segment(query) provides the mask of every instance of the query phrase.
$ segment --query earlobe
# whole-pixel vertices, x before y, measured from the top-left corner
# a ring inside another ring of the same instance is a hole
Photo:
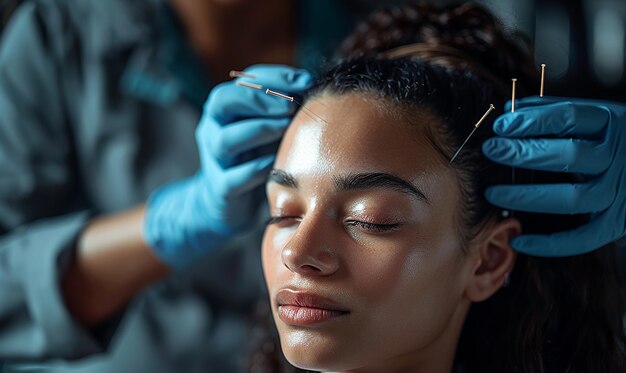
[[[466,295],[469,300],[473,302],[479,302],[485,300],[491,296],[504,285],[513,268],[517,254],[510,246],[510,241],[521,233],[521,226],[518,220],[511,218],[492,224],[480,234],[476,241],[478,256],[475,266],[466,288]]]

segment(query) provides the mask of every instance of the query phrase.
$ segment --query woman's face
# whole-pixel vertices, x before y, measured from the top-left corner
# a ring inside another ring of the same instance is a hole
[[[291,124],[283,139],[267,189],[272,220],[266,230],[263,245],[263,266],[273,312],[284,354],[291,363],[299,367],[317,370],[343,370],[378,366],[386,368],[428,365],[428,360],[441,359],[443,354],[452,359],[457,338],[469,305],[464,293],[466,279],[473,269],[463,253],[454,223],[459,207],[459,191],[453,174],[437,154],[418,126],[407,124],[401,115],[391,116],[381,109],[381,100],[356,94],[338,96],[322,96],[310,101],[306,106],[328,122],[317,121],[301,111]],[[410,120],[426,126],[435,119],[425,111]]]

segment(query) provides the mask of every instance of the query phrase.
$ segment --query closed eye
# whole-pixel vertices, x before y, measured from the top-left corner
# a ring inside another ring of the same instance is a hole
[[[349,220],[345,223],[350,226],[355,226],[360,228],[366,231],[376,233],[383,233],[395,231],[401,227],[401,223],[385,224],[379,224],[361,221],[355,220]]]
[[[272,216],[266,221],[266,225],[288,225],[291,223],[299,223],[302,217],[298,216]]]

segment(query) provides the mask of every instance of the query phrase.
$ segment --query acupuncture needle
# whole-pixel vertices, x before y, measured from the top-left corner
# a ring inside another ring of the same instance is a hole
[[[542,97],[544,96],[544,88],[545,70],[546,65],[547,64],[543,63],[541,65],[541,75],[540,88],[540,92],[539,96]]]
[[[512,85],[511,106],[511,113],[515,112],[515,101],[516,87],[516,83],[517,79],[516,78],[512,78]],[[512,180],[512,184],[515,184],[516,174],[516,168],[512,166],[511,170],[512,174],[511,175]]]
[[[276,91],[267,88],[265,92],[266,94],[271,95],[282,98],[295,103],[307,114],[314,119],[318,119],[326,123],[329,123],[323,118],[304,106],[303,104],[294,99],[294,97],[286,95]],[[241,77],[253,79],[257,77],[252,74],[241,71],[231,70],[228,75],[232,78],[236,78]],[[235,85],[261,90],[263,89],[262,85],[241,81],[237,81]]]
[[[326,120],[309,109],[307,108],[301,103],[294,99],[294,97],[283,94],[272,90],[268,88],[267,88],[265,92],[267,94],[282,98],[295,103],[300,106],[301,109],[311,117],[314,119],[318,119],[324,122],[324,123],[328,123]]]
[[[271,95],[293,102],[300,106],[303,111],[313,119],[319,119],[325,123],[329,123],[325,119],[314,113],[314,112],[307,108],[301,103],[294,99],[294,97],[286,95],[276,91],[266,88],[265,93]],[[262,85],[241,81],[237,81],[236,85],[250,88],[258,90],[262,90],[263,89]]]
[[[259,90],[262,90],[262,85],[241,81],[237,81],[235,85],[247,87]]]
[[[511,108],[511,112],[515,112],[515,99],[516,87],[516,83],[517,79],[515,78],[513,78],[511,79],[512,83],[512,89]]]
[[[232,69],[229,73],[229,76],[232,78],[242,77],[247,78],[253,79],[257,77],[256,76],[252,74],[241,71],[233,70]]]
[[[474,128],[453,156],[449,162],[449,164],[452,164],[463,148],[475,132],[492,110],[496,109],[495,108],[493,104],[490,104],[489,108],[488,109],[478,121],[474,126]]]

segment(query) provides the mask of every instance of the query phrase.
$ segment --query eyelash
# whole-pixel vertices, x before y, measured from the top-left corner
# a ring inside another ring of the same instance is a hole
[[[349,220],[345,222],[351,226],[357,226],[367,231],[377,233],[384,233],[393,231],[399,228],[401,224],[397,223],[391,224],[378,224],[366,222],[355,220]],[[271,217],[266,221],[266,225],[274,225],[282,223],[289,220],[299,220],[301,217],[293,216],[274,216],[276,217]]]
[[[354,220],[349,220],[345,223],[352,226],[358,226],[368,231],[376,233],[384,233],[394,231],[400,227],[400,223],[388,224],[378,224],[360,221]]]
[[[272,216],[266,221],[266,225],[274,225],[279,224],[288,220],[299,220],[300,218],[301,217],[293,216]]]

